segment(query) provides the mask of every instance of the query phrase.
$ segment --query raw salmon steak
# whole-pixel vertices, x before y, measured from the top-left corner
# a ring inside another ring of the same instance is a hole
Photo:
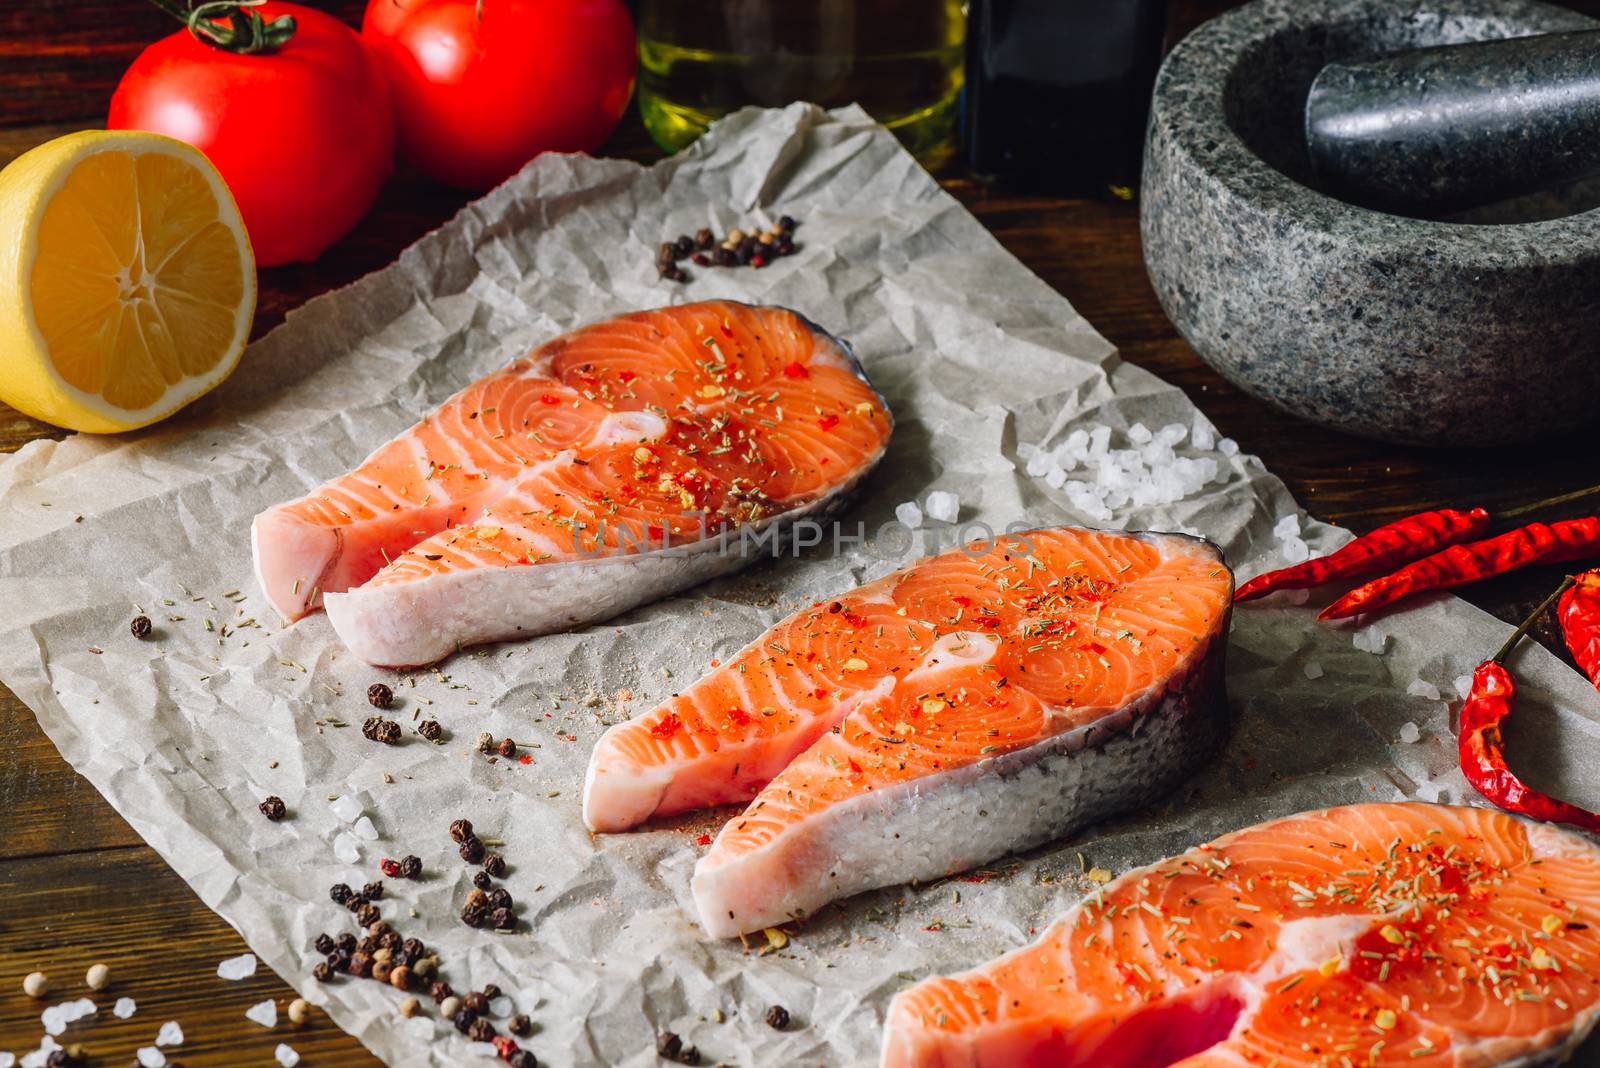
[[[788,617],[718,669],[643,717],[609,729],[592,756],[583,797],[585,820],[593,830],[618,832],[653,817],[718,804],[750,802],[744,813],[727,823],[695,868],[691,888],[705,931],[721,938],[810,915],[828,901],[879,886],[946,875],[1063,835],[1075,827],[1143,802],[1178,783],[1211,755],[1226,731],[1222,670],[1232,579],[1215,546],[1189,536],[1055,528],[954,549]]]
[[[892,428],[891,414],[846,346],[791,310],[709,301],[634,313],[577,329],[462,390],[412,429],[380,448],[352,472],[256,517],[251,532],[257,576],[269,601],[290,621],[324,605],[340,638],[369,663],[398,666],[429,663],[469,644],[541,634],[602,619],[729,571],[774,548],[790,523],[831,513],[883,456]]]
[[[1308,813],[1251,827],[1116,879],[1067,913],[1036,942],[964,975],[927,980],[896,995],[887,1014],[883,1068],[1345,1068],[1481,1068],[1556,1063],[1584,1040],[1600,1010],[1600,853],[1586,838],[1489,809],[1379,802]]]

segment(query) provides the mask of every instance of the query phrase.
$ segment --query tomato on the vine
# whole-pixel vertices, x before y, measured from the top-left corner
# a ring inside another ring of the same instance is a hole
[[[472,190],[486,190],[517,171],[525,162],[543,151],[593,151],[607,138],[622,116],[631,97],[637,60],[632,19],[621,0],[369,0],[361,32],[381,59],[394,95],[401,151],[422,171],[446,183]]]
[[[380,66],[353,29],[322,11],[296,4],[270,0],[258,7],[208,8],[217,12],[145,48],[125,73],[112,98],[107,124],[111,129],[139,129],[163,133],[194,145],[218,168],[239,206],[259,265],[313,260],[366,215],[393,166],[395,131],[393,108]],[[158,5],[183,18],[182,11],[159,1]]]

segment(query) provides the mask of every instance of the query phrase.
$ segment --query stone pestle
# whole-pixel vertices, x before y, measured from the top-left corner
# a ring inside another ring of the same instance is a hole
[[[1521,37],[1440,47],[1327,64],[1312,83],[1305,109],[1306,141],[1315,178],[1325,192],[1361,206],[1398,214],[1435,218],[1600,175],[1600,30]]]

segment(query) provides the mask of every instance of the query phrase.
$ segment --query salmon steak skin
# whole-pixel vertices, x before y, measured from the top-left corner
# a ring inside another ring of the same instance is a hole
[[[1491,809],[1415,803],[1369,803],[1311,812],[1253,826],[1123,876],[1098,889],[1027,946],[963,975],[925,980],[895,996],[887,1012],[882,1068],[1394,1068],[1520,1068],[1559,1063],[1585,1039],[1600,1013],[1600,851],[1583,836]]]
[[[748,804],[743,813],[727,822],[695,867],[690,886],[702,926],[712,937],[728,937],[812,915],[826,903],[875,887],[938,878],[1059,837],[1080,826],[1146,802],[1175,786],[1211,757],[1226,733],[1223,665],[1233,577],[1213,544],[1180,534],[1107,532],[1063,527],[1031,531],[953,549],[792,615],[767,631],[728,662],[646,715],[608,729],[592,754],[583,797],[584,821],[595,831],[623,831],[654,817],[723,804]]]
[[[776,548],[795,522],[834,514],[885,453],[893,417],[847,346],[792,310],[714,300],[631,313],[576,329],[458,392],[422,421],[369,456],[354,471],[254,518],[252,544],[258,583],[276,610],[290,622],[324,606],[339,637],[360,659],[385,667],[432,663],[469,644],[533,636],[595,622],[733,570]]]

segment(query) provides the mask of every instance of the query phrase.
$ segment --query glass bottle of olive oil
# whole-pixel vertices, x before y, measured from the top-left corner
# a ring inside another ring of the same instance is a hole
[[[856,102],[896,134],[926,165],[936,166],[953,150],[963,80],[966,15],[963,0],[639,0],[639,104],[644,123],[659,145],[673,152],[692,142],[716,119],[745,105],[782,106],[799,99],[830,107]]]

